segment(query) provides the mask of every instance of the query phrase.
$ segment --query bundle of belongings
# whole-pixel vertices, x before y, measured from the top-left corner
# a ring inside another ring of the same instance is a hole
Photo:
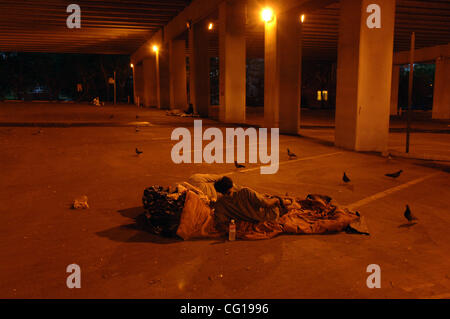
[[[189,106],[187,110],[185,111],[181,109],[174,109],[166,111],[166,115],[170,116],[189,117],[199,117],[199,114],[197,114],[194,112],[193,105],[191,104],[189,104]]]
[[[286,196],[281,197],[267,194],[261,194],[249,188],[235,185],[229,177],[209,174],[195,174],[186,182],[177,184],[175,188],[156,186],[149,187],[144,191],[143,202],[146,212],[137,218],[137,223],[140,228],[158,235],[181,238],[185,240],[201,238],[217,238],[226,236],[229,224],[232,219],[236,221],[236,238],[249,240],[266,239],[272,238],[280,234],[318,234],[339,232],[343,231],[369,235],[362,216],[357,212],[353,212],[334,203],[330,197],[323,195],[310,194],[304,199]]]

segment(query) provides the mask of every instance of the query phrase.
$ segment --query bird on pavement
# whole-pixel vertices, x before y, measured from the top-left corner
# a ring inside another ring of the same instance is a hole
[[[135,151],[138,156],[144,152],[137,149],[139,148],[136,148]]]
[[[139,119],[139,115],[136,115],[136,119]]]
[[[296,158],[297,158],[297,155],[293,153],[288,149],[290,148],[287,148],[287,152],[289,157],[289,159]]]
[[[385,176],[393,178],[396,178],[400,176],[400,175],[403,171],[404,170],[400,170],[394,173],[391,173],[385,174]]]
[[[418,220],[414,215],[413,216],[409,207],[409,205],[406,205],[406,209],[404,213],[404,217],[410,222],[412,222],[414,220]]]
[[[238,164],[237,161],[234,161],[235,167],[238,168],[245,168],[245,166],[241,164]]]
[[[351,181],[349,177],[347,176],[345,172],[343,174],[342,180],[346,183],[350,182]]]
[[[33,135],[37,135],[42,133],[43,132],[39,129],[37,132],[33,133]]]
[[[136,133],[141,131],[139,129],[137,126],[135,130]]]

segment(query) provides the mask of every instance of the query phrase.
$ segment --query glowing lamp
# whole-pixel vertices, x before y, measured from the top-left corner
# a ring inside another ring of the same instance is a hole
[[[302,23],[303,23],[305,19],[305,15],[303,13],[300,17],[301,24]]]
[[[273,20],[273,10],[270,8],[264,8],[261,13],[262,20],[266,22],[269,22]]]

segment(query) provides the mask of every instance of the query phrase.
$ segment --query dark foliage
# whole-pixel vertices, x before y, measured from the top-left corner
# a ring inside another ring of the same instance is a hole
[[[108,78],[113,76],[115,70],[116,72],[118,101],[128,101],[128,96],[132,96],[132,71],[129,56],[119,55],[91,55],[69,54],[0,52],[0,99],[47,100],[58,100],[89,101],[98,96],[103,101],[113,101],[113,86],[108,83]],[[82,84],[83,92],[77,92],[77,83]]]

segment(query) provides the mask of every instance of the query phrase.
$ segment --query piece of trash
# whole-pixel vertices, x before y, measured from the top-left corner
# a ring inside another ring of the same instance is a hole
[[[83,195],[83,196],[74,200],[72,204],[72,209],[88,209],[89,207],[88,203],[88,199],[86,195]]]
[[[359,234],[370,235],[367,225],[363,216],[360,216],[360,218],[356,220],[349,224],[345,231],[348,233],[355,233]],[[358,211],[357,214],[359,215]]]
[[[152,285],[162,282],[161,281],[160,279],[154,279],[156,280],[151,280],[150,279],[149,284]]]

